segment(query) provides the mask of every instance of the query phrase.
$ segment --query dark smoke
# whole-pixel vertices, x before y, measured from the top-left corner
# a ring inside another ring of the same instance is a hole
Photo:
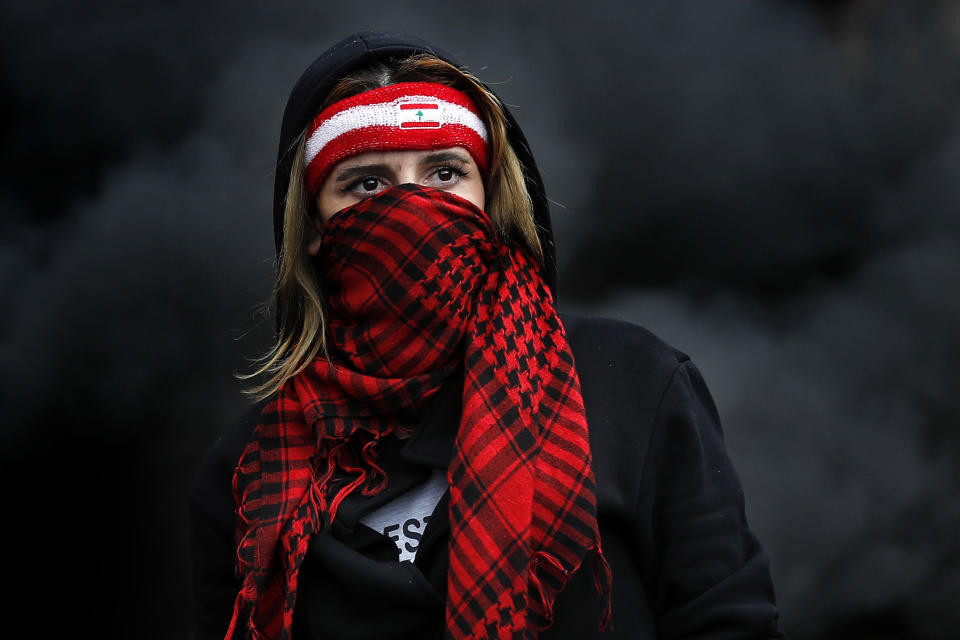
[[[381,28],[420,34],[457,54],[497,88],[522,123],[542,166],[555,209],[561,268],[561,306],[638,321],[695,357],[712,387],[744,485],[752,524],[771,550],[784,623],[793,638],[948,638],[960,622],[953,602],[960,593],[959,430],[960,223],[955,215],[960,171],[960,13],[953,2],[654,1],[642,3],[500,3],[428,9],[409,3],[286,3],[275,9],[260,3],[6,2],[0,6],[0,168],[0,292],[0,351],[3,460],[18,557],[30,560],[21,585],[42,627],[90,628],[102,637],[184,637],[191,621],[184,503],[205,448],[246,406],[231,375],[267,345],[270,321],[259,324],[254,308],[268,296],[273,265],[270,214],[272,165],[283,102],[294,79],[319,51],[354,29]]]
[[[960,90],[953,72],[960,56],[956,6],[896,7],[867,16],[855,31],[829,32],[811,16],[770,6],[738,20],[719,21],[710,10],[687,12],[680,6],[648,30],[670,27],[672,37],[650,51],[668,63],[643,65],[645,83],[619,85],[604,106],[605,117],[589,132],[599,140],[618,140],[618,146],[599,151],[595,185],[628,183],[631,188],[598,188],[565,220],[567,233],[580,240],[565,266],[563,283],[595,311],[634,319],[690,350],[701,363],[728,425],[728,442],[747,488],[749,511],[774,553],[777,582],[787,624],[794,637],[949,638],[958,621],[954,602],[960,591],[960,547],[953,539],[960,520],[958,489],[960,360],[960,226],[955,215],[960,164]],[[582,93],[578,114],[588,109],[589,95],[614,79],[602,76]],[[619,128],[639,103],[644,117],[635,127]]]
[[[583,241],[569,254],[566,285],[584,295],[602,295],[623,287],[682,287],[707,293],[719,287],[762,297],[791,296],[815,281],[849,276],[863,263],[909,239],[902,231],[916,224],[917,213],[901,211],[878,215],[889,193],[907,187],[921,165],[944,149],[960,102],[960,80],[954,73],[960,53],[955,34],[948,31],[947,10],[922,16],[898,9],[876,17],[866,33],[830,35],[811,15],[770,3],[718,3],[691,8],[684,3],[671,3],[652,20],[632,5],[623,5],[615,20],[638,25],[638,40],[658,43],[637,53],[627,68],[601,64],[617,54],[618,42],[606,40],[587,64],[597,69],[580,80],[564,123],[570,132],[594,148],[593,189],[572,224]],[[574,57],[575,43],[556,41],[557,57]],[[918,216],[936,219],[946,202],[936,202]],[[588,129],[577,124],[593,116],[595,123]]]

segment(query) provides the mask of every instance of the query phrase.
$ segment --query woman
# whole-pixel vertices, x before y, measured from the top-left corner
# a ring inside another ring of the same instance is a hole
[[[303,74],[290,96],[282,124],[274,207],[278,263],[278,339],[261,370],[260,402],[215,444],[203,464],[191,502],[198,604],[197,638],[502,638],[781,637],[766,553],[746,526],[740,484],[725,452],[715,407],[689,358],[632,324],[556,314],[554,251],[546,197],[532,154],[516,122],[491,91],[446,55],[416,38],[365,32],[347,39],[321,55]]]

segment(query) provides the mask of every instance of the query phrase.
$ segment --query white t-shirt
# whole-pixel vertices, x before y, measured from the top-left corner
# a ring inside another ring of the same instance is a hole
[[[426,525],[431,515],[447,488],[445,470],[435,469],[428,479],[390,502],[383,505],[360,518],[361,522],[372,529],[382,533],[394,541],[400,552],[399,560],[412,562],[415,558]]]

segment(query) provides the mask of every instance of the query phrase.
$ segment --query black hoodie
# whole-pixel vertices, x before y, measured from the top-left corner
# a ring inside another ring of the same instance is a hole
[[[602,544],[613,573],[612,627],[604,634],[598,630],[603,603],[595,588],[589,559],[556,599],[554,625],[539,636],[545,640],[600,638],[782,638],[769,570],[769,557],[747,526],[742,489],[725,449],[718,414],[701,376],[688,357],[641,328],[621,321],[561,315],[581,382],[590,432]],[[392,541],[358,523],[358,518],[448,464],[460,408],[455,379],[442,391],[409,441],[381,451],[381,461],[391,480],[388,490],[376,497],[349,499],[342,505],[334,526],[316,537],[301,570],[294,629],[295,640],[437,638],[443,635],[448,529],[444,496],[423,533],[415,563],[397,563]],[[196,639],[223,638],[240,584],[233,573],[236,525],[231,483],[234,468],[259,419],[259,404],[216,441],[201,467],[191,501],[197,605]],[[278,248],[282,237],[282,212],[294,143],[336,80],[383,57],[428,52],[458,65],[454,59],[419,39],[395,34],[365,32],[350,37],[328,50],[306,70],[293,89],[284,114],[279,150],[274,209]],[[545,277],[556,294],[556,270],[548,207],[541,179],[526,139],[509,113],[509,137],[523,165],[546,257]]]

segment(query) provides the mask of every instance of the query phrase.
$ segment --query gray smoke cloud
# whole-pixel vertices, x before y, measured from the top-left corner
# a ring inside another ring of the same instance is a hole
[[[732,455],[745,485],[750,521],[771,551],[784,623],[793,638],[865,637],[873,626],[896,638],[947,638],[960,621],[951,604],[960,590],[960,556],[952,535],[960,525],[958,409],[960,239],[956,211],[960,142],[957,126],[960,14],[953,3],[720,2],[507,3],[429,10],[408,3],[290,4],[268,9],[257,3],[214,4],[6,3],[0,7],[2,100],[0,259],[3,456],[12,478],[44,470],[53,534],[38,547],[84,548],[95,578],[90,605],[65,605],[75,622],[102,628],[108,616],[118,637],[182,637],[191,623],[184,503],[203,450],[246,406],[231,375],[267,345],[269,321],[256,327],[255,306],[267,299],[273,267],[270,208],[276,138],[286,93],[302,69],[325,47],[358,28],[379,28],[419,34],[461,57],[509,102],[532,142],[553,200],[561,265],[561,307],[636,320],[695,357],[718,401]],[[32,499],[13,498],[17,507],[35,506]]]
[[[960,523],[957,468],[960,414],[954,402],[960,387],[960,304],[960,228],[955,217],[960,149],[956,106],[960,97],[951,72],[958,55],[955,6],[928,6],[925,13],[899,7],[874,15],[858,32],[833,35],[787,11],[750,12],[766,26],[742,33],[739,26],[716,29],[710,12],[681,13],[672,52],[651,84],[667,88],[643,114],[654,114],[656,123],[619,131],[620,145],[600,157],[600,176],[614,176],[625,166],[636,190],[599,190],[588,197],[581,212],[568,217],[566,232],[579,241],[565,267],[566,282],[582,293],[581,309],[639,321],[694,354],[711,385],[727,425],[727,439],[747,490],[749,515],[773,552],[778,589],[788,628],[794,637],[948,637],[959,621],[953,604],[960,589],[955,531]],[[651,87],[632,85],[622,90],[627,104],[637,104]],[[629,117],[626,108],[611,120]]]

